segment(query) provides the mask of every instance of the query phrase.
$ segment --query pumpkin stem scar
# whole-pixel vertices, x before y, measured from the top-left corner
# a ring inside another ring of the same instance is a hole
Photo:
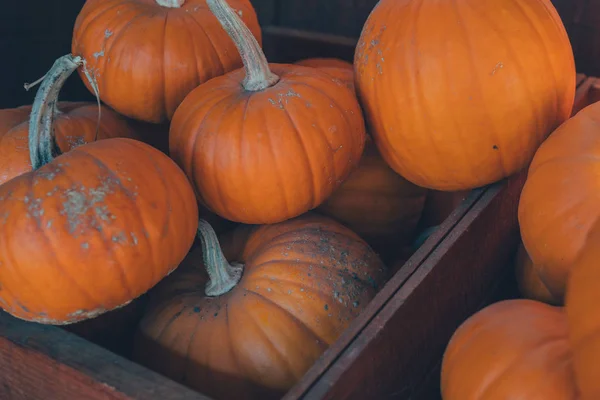
[[[36,170],[52,161],[55,155],[54,146],[55,148],[53,133],[53,123],[57,110],[58,95],[64,83],[73,72],[83,64],[83,59],[80,57],[74,57],[70,54],[57,59],[51,69],[44,77],[36,94],[29,120],[29,131],[28,135],[31,166]]]
[[[172,8],[180,8],[185,2],[185,0],[156,0],[157,4],[163,7]]]
[[[216,233],[208,222],[204,220],[199,220],[198,234],[202,247],[204,264],[210,279],[205,288],[205,296],[214,297],[225,294],[235,287],[240,280],[242,276],[244,265],[239,263],[229,263],[226,259],[221,249]]]
[[[239,52],[245,68],[246,76],[242,84],[245,90],[250,91],[260,91],[265,89],[274,85],[279,81],[279,77],[270,70],[268,62],[258,42],[251,32],[238,15],[229,5],[225,0],[206,0],[211,11],[216,17],[224,29],[233,41]]]

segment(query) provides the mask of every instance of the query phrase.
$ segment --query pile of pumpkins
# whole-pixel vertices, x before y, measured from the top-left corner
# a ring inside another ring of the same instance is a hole
[[[40,82],[33,106],[0,111],[0,307],[15,317],[42,324],[67,325],[94,318],[124,306],[150,290],[148,307],[138,328],[133,357],[141,363],[214,398],[277,398],[291,388],[376,295],[391,273],[374,249],[381,244],[403,248],[412,241],[429,191],[463,191],[490,184],[525,169],[544,140],[570,116],[575,90],[575,72],[572,51],[563,26],[549,0],[460,2],[380,0],[365,25],[352,64],[339,60],[311,59],[292,64],[269,64],[261,48],[261,31],[250,0],[87,0],[77,19],[72,38],[72,54],[60,57]],[[572,253],[582,253],[591,224],[567,227],[560,239],[556,227],[565,212],[593,212],[593,112],[592,108],[570,122],[542,146],[534,162],[541,176],[524,192],[538,217],[527,217],[551,239],[532,228],[527,246],[536,263],[547,246],[556,260],[572,265],[562,254],[565,238],[573,242]],[[61,86],[76,70],[98,103],[57,102]],[[540,201],[543,184],[562,189],[563,200],[552,221],[542,209],[561,202]],[[168,150],[152,147],[159,135],[168,136]],[[574,131],[581,132],[581,141],[569,141]],[[567,177],[568,167],[583,173]],[[535,305],[514,313],[536,312]],[[566,324],[557,316],[554,330]],[[541,313],[563,315],[545,308]]]

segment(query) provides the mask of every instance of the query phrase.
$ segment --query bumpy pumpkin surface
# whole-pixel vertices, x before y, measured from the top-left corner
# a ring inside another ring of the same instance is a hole
[[[597,177],[600,173],[600,102],[585,108],[555,131],[538,150],[529,169],[527,179],[519,202],[519,223],[524,244],[533,262],[536,266],[540,279],[554,297],[560,300],[564,299],[566,284],[570,270],[582,249],[589,245],[588,237],[591,227],[600,219],[600,181]]]
[[[599,311],[600,297],[600,223],[597,222],[590,232],[585,247],[574,264],[568,280],[568,287],[565,306],[569,324],[569,336],[573,353],[573,362],[576,375],[576,381],[580,390],[582,400],[594,400],[600,398],[600,346],[600,315]]]
[[[156,288],[147,314],[142,321],[135,353],[138,361],[176,380],[218,399],[278,398],[297,381],[367,305],[384,281],[384,266],[373,251],[354,233],[327,217],[307,214],[301,217],[278,224],[255,227],[242,226],[222,240],[224,255],[233,263],[229,266],[220,251],[218,243],[209,225],[201,221],[200,233],[203,244],[204,264],[200,249],[193,251],[176,272]],[[217,297],[205,296],[205,285],[207,292]]]
[[[313,68],[292,65],[268,64],[258,44],[233,10],[223,1],[208,1],[240,50],[247,70],[236,71],[214,79],[200,86],[189,94],[175,113],[170,129],[170,154],[186,173],[196,188],[200,201],[217,214],[232,221],[255,224],[280,222],[297,216],[320,205],[342,182],[357,165],[364,148],[365,128],[361,110],[355,96],[341,81]]]
[[[569,117],[574,98],[576,80],[572,48],[559,16],[549,0],[493,0],[479,1],[465,0],[449,1],[427,0],[381,0],[372,12],[365,25],[356,51],[354,63],[357,89],[371,133],[383,157],[391,167],[407,179],[420,186],[447,191],[470,189],[488,184],[510,175],[527,166],[537,148],[550,133]]]
[[[234,46],[207,7],[205,0],[87,0],[76,21],[73,34],[72,53],[85,59],[87,72],[96,80],[101,99],[121,114],[144,121],[157,123],[170,119],[183,99],[192,89],[212,78],[241,67],[242,62]],[[231,4],[260,42],[261,34],[255,12],[249,0],[230,0]],[[91,84],[86,80],[83,67],[79,71],[89,90],[93,91]]]
[[[579,400],[572,366],[573,362],[570,344],[568,338],[567,320],[563,309],[530,300],[510,300],[494,304],[472,316],[456,331],[449,344],[444,355],[442,367],[441,386],[443,400],[497,400],[516,399],[539,400]]]
[[[53,144],[62,154],[80,145],[97,140],[118,137],[140,138],[133,127],[124,118],[103,105],[99,111],[97,103],[81,102],[58,102],[59,91],[67,78],[81,65],[81,60],[77,60],[70,56],[66,56],[57,60],[44,79],[36,96],[36,101],[33,106],[25,106],[14,109],[0,110],[0,184],[21,174],[31,170],[29,141],[28,137],[30,129],[30,114],[34,111],[48,116],[49,120],[40,118],[34,121],[35,129],[47,130],[52,139]]]
[[[182,171],[166,156],[157,150],[137,140],[119,138],[103,140],[80,146],[31,171],[0,185],[0,307],[18,318],[48,324],[67,324],[94,317],[123,305],[144,293],[179,265],[191,246],[195,236],[198,212],[193,191]]]

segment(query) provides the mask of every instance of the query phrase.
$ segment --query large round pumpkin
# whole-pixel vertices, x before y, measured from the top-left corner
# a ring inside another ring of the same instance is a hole
[[[591,230],[587,240],[587,244],[574,264],[568,280],[568,288],[566,298],[566,309],[569,325],[569,335],[573,353],[573,363],[576,375],[576,379],[581,395],[581,400],[593,400],[600,399],[600,347],[600,223],[597,222]]]
[[[326,217],[308,214],[301,217],[277,224],[256,227],[242,226],[223,240],[223,255],[214,232],[204,220],[200,222],[199,233],[203,248],[192,252],[180,268],[153,292],[150,307],[140,326],[140,333],[134,353],[137,361],[159,372],[217,399],[257,399],[278,398],[296,383],[370,301],[384,281],[384,266],[367,244],[351,231]]]
[[[34,170],[16,177],[0,186],[0,307],[18,318],[46,324],[67,324],[94,317],[123,305],[144,293],[179,265],[192,245],[196,232],[198,211],[193,190],[182,171],[164,154],[148,145],[132,139],[117,138],[103,140],[80,146],[52,160],[43,158],[52,151],[39,151],[40,158],[31,160]]]
[[[0,184],[31,170],[29,141],[28,137],[31,129],[40,137],[45,137],[58,152],[64,153],[80,145],[97,140],[115,137],[140,138],[134,128],[122,117],[107,107],[101,106],[100,111],[97,103],[79,102],[58,102],[59,91],[67,78],[81,65],[82,60],[69,56],[64,56],[57,60],[42,82],[33,105],[10,109],[0,110]],[[30,123],[30,113],[32,118]]]
[[[409,182],[389,168],[379,154],[372,140],[368,137],[364,152],[358,167],[330,197],[319,207],[319,211],[334,218],[350,228],[373,246],[379,251],[385,251],[391,248],[398,249],[398,245],[407,244],[412,240],[424,206],[426,194],[426,190]]]
[[[579,400],[572,367],[572,355],[568,337],[567,320],[563,309],[554,307],[530,300],[510,300],[494,304],[472,316],[456,331],[445,352],[442,365],[441,382],[442,396],[444,400],[499,400],[516,399],[539,400]]]
[[[144,121],[157,123],[170,119],[181,102],[188,93],[200,84],[242,66],[241,59],[234,46],[207,7],[206,0],[87,0],[76,20],[73,34],[72,53],[85,59],[86,67],[79,70],[88,89],[94,91],[85,74],[85,70],[96,81],[101,99],[121,114]],[[260,42],[261,34],[255,12],[249,0],[230,0],[231,4]]]
[[[540,143],[569,116],[573,104],[576,80],[572,50],[566,32],[556,11],[549,0],[535,0],[437,1],[381,0],[372,12],[363,29],[354,60],[357,90],[372,134],[383,157],[394,170],[412,182],[424,187],[448,191],[470,189],[491,183],[516,172],[527,166]]]
[[[361,110],[355,96],[342,82],[314,68],[290,65],[268,64],[257,42],[233,10],[222,0],[209,0],[208,3],[240,49],[246,68],[211,80],[190,93],[175,113],[170,129],[170,154],[187,174],[195,187],[201,202],[217,214],[232,221],[255,224],[280,222],[299,215],[320,205],[342,182],[357,165],[364,148],[365,128]]]
[[[555,131],[539,149],[530,167],[519,205],[519,221],[524,244],[533,262],[537,266],[539,276],[554,298],[563,300],[568,275],[581,250],[588,244],[588,234],[591,228],[600,218],[600,127],[600,102],[585,108]]]

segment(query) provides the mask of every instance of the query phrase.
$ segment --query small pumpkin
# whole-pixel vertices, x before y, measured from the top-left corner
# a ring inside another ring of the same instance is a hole
[[[513,174],[527,166],[541,142],[570,115],[574,100],[576,77],[572,48],[561,20],[550,0],[489,0],[476,2],[427,0],[417,1],[381,0],[371,13],[364,27],[356,50],[354,62],[356,86],[371,133],[384,159],[398,173],[419,186],[446,191],[466,190],[486,185]]]
[[[113,138],[79,146],[57,157],[53,157],[49,130],[32,130],[32,171],[24,173],[0,185],[0,306],[14,317],[45,324],[64,325],[92,318],[124,305],[147,291],[178,266],[192,245],[197,225],[198,210],[193,190],[182,171],[163,153],[139,141],[126,138]],[[54,108],[48,107],[40,117],[41,121],[49,121]]]
[[[354,90],[354,75],[353,64],[344,60],[333,58],[309,58],[297,62],[294,64],[298,65],[316,68],[342,81],[350,88]]]
[[[219,399],[279,398],[301,378],[317,359],[339,336],[366,306],[384,282],[385,267],[370,247],[355,234],[329,218],[310,213],[279,224],[260,226],[242,226],[223,239],[223,253],[213,229],[203,220],[198,227],[203,249],[193,250],[180,268],[153,291],[148,312],[142,320],[134,352],[136,361],[212,397]]]
[[[562,301],[564,297],[569,273],[581,250],[589,244],[588,235],[592,227],[600,218],[600,181],[598,177],[600,170],[600,112],[600,103],[595,103],[585,108],[561,126],[545,141],[537,152],[529,169],[527,179],[522,192],[519,205],[519,221],[523,242],[533,262],[536,266],[539,277],[553,297]]]
[[[65,81],[82,63],[81,59],[69,55],[58,59],[43,80],[33,105],[10,109],[0,110],[0,184],[31,170],[30,157],[30,149],[28,136],[31,129],[33,134],[51,141],[51,150],[59,153],[63,153],[83,144],[98,140],[114,137],[140,138],[133,126],[115,112],[103,106],[99,109],[97,103],[79,102],[58,102],[58,95]]]
[[[600,315],[598,311],[600,300],[600,223],[596,222],[594,227],[590,229],[586,244],[574,264],[568,280],[568,287],[565,307],[569,325],[569,337],[573,353],[573,363],[576,376],[576,380],[582,400],[594,400],[600,398],[600,365],[598,361],[600,357]]]
[[[316,69],[292,65],[268,64],[260,47],[248,29],[224,0],[207,0],[208,4],[240,50],[245,68],[211,80],[192,91],[177,110],[172,121],[170,133],[170,154],[186,173],[194,185],[200,201],[217,214],[232,221],[252,224],[280,222],[292,218],[317,207],[337,189],[359,162],[365,143],[365,127],[360,107],[354,95],[342,82]]]
[[[426,194],[426,190],[407,181],[391,169],[380,156],[378,151],[371,139],[367,137],[365,149],[358,167],[344,182],[317,210],[338,220],[358,234],[379,251],[406,245],[412,240],[424,206]]]
[[[143,121],[157,123],[170,119],[185,96],[198,85],[242,66],[240,56],[209,10],[204,0],[87,0],[76,19],[72,43],[72,53],[86,60],[86,67],[78,70],[81,75],[90,75],[95,81],[102,101],[123,115]],[[261,33],[256,14],[249,0],[231,0],[232,5],[260,43]],[[84,79],[86,85],[90,91],[94,90],[92,83]]]
[[[516,399],[539,400],[579,400],[578,391],[575,381],[571,346],[568,339],[567,319],[563,309],[530,300],[507,300],[492,305],[470,317],[453,335],[443,357],[441,377],[441,391],[443,400],[495,400]]]
[[[539,268],[533,263],[526,250],[523,244],[521,243],[517,252],[515,267],[517,281],[520,293],[526,298],[536,300],[553,305],[563,305],[563,299],[554,297],[541,278],[539,272]]]

